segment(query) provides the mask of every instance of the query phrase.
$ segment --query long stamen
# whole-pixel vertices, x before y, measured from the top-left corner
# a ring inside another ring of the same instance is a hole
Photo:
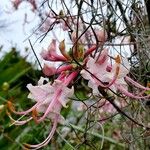
[[[51,130],[51,131],[48,136],[44,141],[39,144],[34,145],[26,144],[27,143],[24,144],[25,148],[29,148],[32,149],[33,148],[35,150],[40,148],[48,144],[51,139],[53,136],[56,130],[56,129],[58,122],[59,115],[57,113],[54,120],[53,126]]]
[[[130,78],[131,77],[126,76],[125,79],[133,85],[138,88],[140,88],[144,90],[150,90],[150,88],[146,87],[143,86]]]
[[[15,124],[16,125],[22,125],[30,121],[31,119],[32,121],[32,117],[29,118],[25,120],[21,121],[18,120],[20,120],[26,115],[21,116],[20,118],[16,120],[12,118],[11,114],[7,111],[7,114],[10,119],[12,122],[13,123],[9,125],[10,127]]]
[[[15,111],[14,106],[13,106],[11,101],[8,101],[7,104],[8,107],[10,111],[11,111],[16,114],[21,115],[25,115],[31,112],[32,112],[33,108],[34,110],[39,104],[40,106],[40,104],[42,101],[37,102],[34,106],[29,109],[28,110],[19,112]]]
[[[132,93],[126,90],[123,86],[117,85],[116,84],[117,89],[122,93],[128,97],[130,97],[136,99],[142,99],[149,98],[150,96],[150,95],[144,96],[135,95]]]
[[[51,102],[43,115],[43,116],[38,119],[37,120],[37,116],[35,113],[34,116],[35,122],[38,123],[42,122],[52,110],[52,109],[58,102],[58,98],[56,97],[58,97],[60,92],[62,91],[60,90],[58,90],[54,96],[52,98],[52,102]]]

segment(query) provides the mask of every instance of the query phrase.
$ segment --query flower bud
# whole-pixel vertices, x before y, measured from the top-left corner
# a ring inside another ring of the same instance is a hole
[[[64,13],[63,10],[60,10],[59,15],[60,18],[63,18],[64,17]]]
[[[0,106],[0,112],[4,109],[4,105],[2,103]]]
[[[2,86],[2,90],[4,91],[8,91],[8,90],[10,86],[8,82],[4,82]]]
[[[44,64],[43,70],[42,70],[45,75],[48,76],[54,75],[56,72],[56,68],[52,66]]]

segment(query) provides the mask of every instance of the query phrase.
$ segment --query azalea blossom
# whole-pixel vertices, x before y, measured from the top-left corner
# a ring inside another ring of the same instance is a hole
[[[105,87],[109,87],[115,83],[115,80],[117,80],[117,76],[119,75],[120,63],[120,59],[121,58],[117,57],[116,62],[113,67],[109,64],[108,60],[109,58],[108,54],[108,50],[106,49],[104,49],[99,57],[98,54],[99,56],[98,52],[95,58],[91,57],[89,57],[86,65],[86,70],[83,69],[81,72],[82,77],[88,80],[89,80],[88,85],[90,87],[93,89],[93,94],[99,94],[98,87],[99,86]],[[104,85],[104,83],[108,83],[108,85]],[[119,60],[119,61],[117,60],[118,58]],[[87,71],[88,69],[88,73]]]
[[[55,132],[57,127],[58,123],[63,123],[65,120],[61,114],[62,107],[66,108],[70,97],[72,97],[74,93],[74,89],[73,84],[75,79],[79,73],[84,79],[88,80],[88,87],[90,87],[94,96],[100,96],[99,87],[102,88],[112,94],[115,95],[114,103],[120,108],[124,107],[126,104],[123,100],[119,99],[118,95],[116,94],[118,91],[124,96],[132,98],[141,99],[150,97],[150,95],[143,96],[144,92],[150,89],[149,87],[145,87],[133,80],[128,76],[130,69],[130,65],[127,59],[122,57],[118,55],[111,59],[106,48],[100,52],[102,53],[96,52],[97,48],[103,45],[107,38],[107,34],[103,31],[97,31],[98,41],[99,39],[99,45],[93,45],[86,50],[83,45],[72,48],[72,55],[67,51],[65,45],[65,40],[59,43],[58,47],[61,54],[57,54],[57,44],[55,39],[52,40],[47,50],[43,50],[41,54],[42,58],[47,61],[52,62],[62,62],[62,64],[58,67],[45,64],[42,70],[46,76],[57,75],[53,82],[51,82],[46,78],[40,77],[42,78],[38,81],[38,85],[34,86],[32,84],[28,84],[27,87],[30,92],[27,98],[34,100],[35,104],[29,109],[21,112],[17,112],[10,101],[8,101],[8,106],[10,110],[16,114],[22,117],[18,120],[14,120],[8,111],[8,115],[15,125],[22,125],[32,120],[38,123],[45,121],[45,119],[49,119],[52,123],[52,126],[48,136],[44,141],[38,144],[34,145],[29,144],[25,144],[26,148],[34,149],[38,149],[48,144]],[[98,114],[101,119],[105,118],[104,116],[108,114],[112,114],[116,112],[116,110],[112,104],[104,97],[97,104]],[[135,95],[135,94],[128,91],[127,84],[130,84],[141,91],[140,94]],[[75,42],[76,38],[77,37],[73,37],[72,42]],[[21,120],[25,115],[28,119]],[[67,87],[70,85],[71,88]],[[31,116],[28,115],[31,114]]]
[[[108,50],[106,49],[104,49],[99,56],[99,54],[97,53],[95,58],[91,57],[88,58],[86,65],[86,69],[83,69],[81,72],[82,77],[87,80],[88,80],[88,85],[91,89],[92,87],[93,93],[94,95],[98,95],[100,94],[98,89],[99,85],[100,87],[109,89],[114,92],[117,93],[115,92],[119,91],[126,96],[133,98],[139,99],[144,98],[148,98],[149,96],[136,95],[128,91],[127,86],[127,81],[132,84],[137,88],[141,89],[143,94],[144,92],[145,91],[150,90],[150,89],[143,86],[133,80],[129,77],[126,75],[129,73],[130,67],[129,63],[126,58],[122,58],[122,60],[118,55],[115,59],[114,57],[115,63],[110,64],[110,59],[108,55]]]
[[[41,54],[41,55],[44,60],[51,61],[63,61],[61,62],[66,61],[68,60],[63,56],[57,54],[56,51],[56,40],[53,39],[48,48],[48,50],[43,50]]]
[[[25,146],[31,148],[38,149],[46,145],[50,140],[54,134],[58,123],[59,121],[60,123],[64,122],[64,118],[61,116],[60,112],[63,106],[64,107],[66,108],[70,97],[73,95],[74,91],[73,87],[71,88],[66,87],[70,84],[70,82],[77,76],[78,72],[74,72],[69,75],[66,75],[62,74],[52,83],[49,82],[47,78],[40,77],[42,78],[39,81],[37,86],[33,86],[32,84],[28,84],[27,87],[29,89],[30,93],[28,96],[28,98],[32,99],[36,102],[34,106],[31,108],[25,111],[20,112],[16,112],[13,107],[10,101],[8,102],[8,106],[12,112],[13,111],[15,114],[22,115],[26,115],[30,113],[32,113],[32,116],[25,120],[17,121],[15,120],[9,115],[14,124],[18,125],[22,125],[28,122],[33,119],[36,123],[39,123],[43,121],[47,118],[49,118],[53,123],[53,125],[51,131],[48,136],[42,143],[35,145],[25,144]],[[48,83],[44,84],[45,80]],[[41,116],[38,115],[42,114],[41,115]]]

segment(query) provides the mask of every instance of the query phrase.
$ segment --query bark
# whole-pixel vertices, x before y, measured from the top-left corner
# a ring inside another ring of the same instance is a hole
[[[147,11],[149,23],[150,25],[150,0],[145,0],[145,3]]]

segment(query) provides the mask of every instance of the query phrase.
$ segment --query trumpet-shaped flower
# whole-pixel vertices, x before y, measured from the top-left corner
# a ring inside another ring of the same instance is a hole
[[[93,89],[93,94],[99,94],[98,87],[99,86],[106,88],[112,88],[115,83],[119,81],[119,80],[123,82],[123,76],[121,76],[121,74],[123,75],[125,74],[121,72],[126,69],[121,68],[124,66],[120,66],[120,58],[118,55],[115,60],[115,64],[111,65],[109,62],[108,50],[106,49],[104,49],[101,53],[101,55],[97,54],[95,58],[91,57],[90,56],[87,62],[86,67],[87,70],[82,70],[81,73],[82,77],[88,80],[89,80],[88,85],[90,87]],[[106,83],[108,84],[105,84]]]
[[[44,115],[38,120],[37,120],[38,122],[42,121],[48,116],[53,116],[53,114],[60,114],[60,111],[62,107],[66,107],[66,105],[69,99],[67,98],[70,97],[73,95],[73,89],[74,88],[70,89],[65,85],[63,81],[59,80],[55,80],[53,84],[51,85],[49,82],[45,84],[41,85],[40,86],[40,82],[46,80],[43,78],[41,78],[38,86],[34,86],[30,84],[27,85],[28,90],[29,88],[30,93],[27,97],[34,100],[38,103],[34,104],[36,105],[36,108],[32,107],[38,112],[44,113]]]
[[[144,93],[144,91],[149,90],[150,90],[150,88],[147,88],[141,85],[127,76],[128,72],[129,74],[130,66],[126,58],[122,58],[122,62],[119,56],[118,55],[115,59],[115,63],[111,64],[110,64],[109,60],[108,51],[109,50],[105,49],[101,52],[101,54],[98,58],[98,53],[95,58],[91,57],[88,58],[86,65],[86,69],[83,69],[81,72],[82,77],[85,79],[90,80],[88,81],[88,85],[91,89],[92,87],[93,93],[94,95],[98,95],[99,93],[98,87],[100,86],[104,88],[108,88],[112,90],[114,92],[120,91],[123,94],[129,97],[138,99],[145,98],[149,97],[150,95],[144,96],[142,94],[134,95],[134,94],[129,92],[127,88],[127,85],[126,80],[137,88],[141,89],[143,91],[140,93]]]
[[[63,56],[57,54],[56,51],[56,40],[53,39],[48,48],[48,50],[43,50],[41,54],[41,55],[44,60],[51,61],[67,61],[67,59]]]
[[[32,84],[28,84],[27,87],[29,89],[30,93],[28,96],[28,98],[33,99],[36,103],[33,107],[25,111],[20,112],[16,112],[12,106],[11,102],[9,100],[8,105],[10,109],[10,110],[17,114],[22,115],[26,115],[31,112],[32,113],[32,117],[30,117],[27,119],[22,121],[18,121],[14,120],[9,114],[10,118],[14,121],[14,124],[18,125],[22,125],[28,122],[33,119],[37,123],[39,123],[43,121],[47,118],[51,119],[52,123],[53,121],[53,126],[48,136],[42,143],[35,145],[24,144],[26,145],[24,146],[31,148],[38,149],[46,145],[50,140],[55,132],[57,125],[58,122],[62,123],[64,120],[60,113],[60,112],[63,106],[64,107],[66,108],[70,97],[73,95],[74,91],[73,87],[71,88],[69,88],[67,87],[73,79],[77,76],[77,72],[74,72],[69,75],[67,75],[61,74],[51,85],[50,81],[49,83],[47,78],[40,77],[42,78],[39,81],[37,86],[33,86]],[[44,84],[45,80],[48,83]]]

